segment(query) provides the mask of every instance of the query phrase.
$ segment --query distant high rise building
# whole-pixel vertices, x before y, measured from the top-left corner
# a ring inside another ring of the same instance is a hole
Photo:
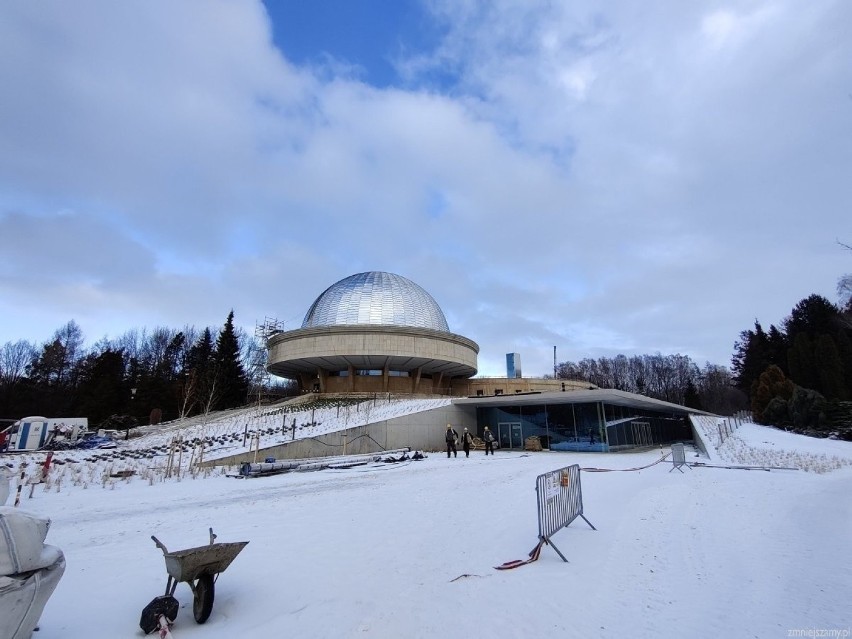
[[[507,378],[522,378],[521,361],[520,354],[516,353],[506,353],[507,373]]]

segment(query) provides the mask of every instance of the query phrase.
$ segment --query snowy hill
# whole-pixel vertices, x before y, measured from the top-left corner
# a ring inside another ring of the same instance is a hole
[[[708,458],[689,450],[687,461],[718,465],[745,464],[750,457],[774,466],[807,459],[806,469],[757,472],[703,466],[673,472],[662,450],[608,454],[499,452],[493,457],[478,452],[452,459],[436,453],[424,460],[239,480],[215,471],[187,472],[167,479],[151,471],[122,478],[111,477],[119,462],[101,459],[66,463],[29,497],[25,490],[21,507],[53,519],[47,541],[65,551],[68,569],[43,613],[38,639],[143,636],[137,625],[142,607],[165,589],[164,556],[149,538],[153,533],[172,550],[205,544],[210,526],[222,541],[250,542],[217,582],[212,616],[203,627],[193,622],[191,589],[180,583],[175,594],[182,606],[172,631],[174,638],[231,639],[236,636],[363,637],[513,637],[806,636],[787,633],[848,629],[850,555],[852,444],[810,439],[746,423]],[[581,472],[585,514],[598,530],[577,521],[553,537],[569,564],[545,545],[538,562],[510,571],[493,570],[504,561],[523,558],[537,541],[535,481],[538,474],[573,464],[615,472]],[[198,424],[192,437],[244,430],[246,415],[236,415],[230,425]],[[356,420],[336,412],[313,417],[318,429]],[[140,448],[169,444],[165,431],[127,442]],[[279,428],[283,415],[268,414],[267,428]],[[131,462],[159,469],[163,457]]]

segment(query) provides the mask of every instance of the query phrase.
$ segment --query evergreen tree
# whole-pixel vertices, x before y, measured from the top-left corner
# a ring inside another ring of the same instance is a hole
[[[803,388],[815,390],[821,395],[835,400],[848,397],[847,380],[852,379],[852,363],[849,351],[850,328],[845,325],[841,310],[822,296],[812,295],[798,302],[784,322],[790,347],[788,354],[788,368],[790,379]]]
[[[811,389],[796,387],[788,404],[790,417],[793,426],[798,430],[824,429],[827,425],[826,413],[827,403],[821,394]]]
[[[211,409],[216,397],[216,391],[214,373],[214,350],[211,329],[205,328],[197,341],[190,349],[187,359],[188,369],[184,370],[183,397],[181,414],[193,414],[197,412]]]
[[[684,392],[684,400],[683,405],[690,408],[701,410],[702,406],[699,392],[692,380],[688,380],[686,388]]]
[[[813,340],[820,335],[827,334],[833,334],[840,327],[840,310],[828,300],[820,295],[813,294],[798,303],[792,310],[790,315],[784,322],[788,340],[792,342],[799,333],[805,333]]]
[[[59,387],[63,382],[67,368],[66,352],[65,347],[59,339],[55,339],[51,342],[44,344],[41,353],[33,363],[30,370],[30,376],[38,383],[46,387]]]
[[[754,383],[751,394],[752,406],[752,412],[757,423],[766,423],[765,411],[773,399],[778,398],[788,402],[793,394],[794,386],[792,382],[787,379],[779,367],[771,364],[759,377]]]
[[[764,370],[773,363],[769,346],[769,341],[767,336],[758,320],[754,320],[754,330],[748,330],[740,333],[740,338],[734,345],[735,351],[732,361],[732,369],[737,387],[744,391],[748,392]]]
[[[773,324],[767,333],[767,348],[768,362],[776,365],[787,375],[789,375],[787,356],[789,342],[784,332],[780,330]]]
[[[847,399],[852,399],[852,324],[849,329],[844,329],[838,332],[836,342],[839,357],[840,357],[844,378],[847,384]]]
[[[216,346],[214,359],[216,372],[216,384],[219,390],[216,406],[220,409],[233,408],[247,403],[248,384],[246,375],[240,360],[240,348],[233,324],[234,314],[231,310],[223,327],[218,336]]]
[[[168,343],[159,364],[154,373],[157,385],[158,400],[152,404],[153,409],[160,408],[159,419],[165,414],[166,418],[170,419],[178,416],[181,403],[182,386],[181,379],[181,367],[180,363],[185,349],[185,336],[183,332],[177,332]]]
[[[814,358],[813,342],[807,332],[799,332],[794,338],[787,357],[790,379],[798,385],[807,388],[817,388],[819,381],[818,372]]]
[[[97,424],[113,415],[123,415],[127,413],[131,399],[131,392],[125,376],[123,352],[108,349],[99,354],[90,354],[84,361],[81,367],[80,379],[73,409],[74,415],[86,415],[92,424]]]
[[[839,353],[834,340],[830,335],[821,335],[817,340],[814,353],[815,366],[818,374],[818,386],[815,387],[822,395],[830,400],[842,400],[847,399],[848,393],[844,378],[844,373]]]
[[[791,416],[790,401],[786,400],[781,397],[773,397],[763,411],[761,419],[763,423],[778,426],[778,427],[791,425],[794,422]]]

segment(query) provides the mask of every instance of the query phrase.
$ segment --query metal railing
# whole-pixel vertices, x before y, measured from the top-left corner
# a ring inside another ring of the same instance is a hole
[[[552,542],[552,536],[561,529],[571,524],[577,517],[581,517],[593,530],[597,530],[583,514],[583,504],[579,465],[575,464],[558,470],[548,472],[537,477],[536,483],[539,536],[540,541],[552,546],[559,556],[567,563],[566,558]]]
[[[673,466],[669,472],[677,468],[683,474],[682,466],[690,467],[686,464],[684,444],[682,443],[673,443],[671,447],[672,453],[672,460]]]
[[[717,426],[719,437],[719,447],[732,435],[734,431],[738,429],[742,422],[741,418],[733,417],[727,417],[717,421]]]

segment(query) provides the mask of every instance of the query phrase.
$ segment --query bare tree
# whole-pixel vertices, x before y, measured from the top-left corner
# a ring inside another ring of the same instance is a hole
[[[840,300],[840,306],[842,313],[842,321],[847,328],[852,328],[852,274],[844,274],[839,280],[837,286],[837,290]],[[852,251],[852,246],[838,242],[839,245],[846,249]]]
[[[179,332],[177,330],[164,327],[155,327],[151,333],[150,337],[145,345],[146,349],[146,364],[149,371],[163,371],[174,372],[174,363],[168,361],[169,347]]]
[[[217,382],[218,376],[214,370],[209,379],[208,383],[204,389],[202,389],[203,395],[202,399],[203,403],[203,412],[205,416],[209,415],[218,400],[219,394],[217,387]]]
[[[38,356],[38,349],[28,341],[22,340],[15,342],[7,342],[0,350],[0,385],[5,388],[9,388],[15,385],[25,374],[28,366]]]
[[[144,328],[141,332],[135,328],[127,331],[118,337],[110,341],[113,350],[122,351],[125,359],[125,366],[127,366],[130,360],[140,361],[142,350],[142,344],[145,339],[145,333]]]
[[[196,401],[198,385],[196,371],[192,369],[184,372],[184,379],[182,383],[181,394],[180,417],[182,419],[186,417],[195,405]]]
[[[249,395],[256,397],[259,404],[266,390],[268,375],[266,371],[267,357],[267,349],[265,344],[256,337],[242,334],[240,339],[241,349],[241,363],[246,373],[249,389]]]
[[[64,358],[61,362],[60,369],[57,373],[57,378],[60,383],[75,383],[74,379],[78,364],[84,358],[86,354],[83,347],[84,343],[84,338],[82,329],[73,319],[55,332],[53,339],[54,343],[59,343],[63,347],[63,351]]]
[[[736,387],[732,373],[725,366],[713,365],[708,362],[701,372],[699,383],[699,394],[702,408],[710,412],[725,415],[731,415],[735,412],[749,407],[748,397]]]

